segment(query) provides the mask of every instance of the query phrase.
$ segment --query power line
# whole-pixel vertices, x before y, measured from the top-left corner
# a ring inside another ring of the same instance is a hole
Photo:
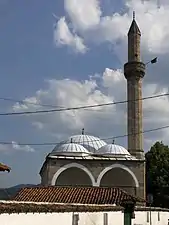
[[[127,134],[121,135],[105,138],[100,138],[97,140],[89,140],[86,142],[94,142],[102,140],[106,141],[107,140],[112,140],[120,138],[123,138],[131,135],[135,135],[139,134],[152,132],[165,129],[169,128],[169,125],[165,125],[167,126],[164,126],[156,128],[145,130],[141,132],[137,133]],[[17,144],[21,146],[25,145],[34,146],[47,146],[61,144],[61,143],[64,144],[65,142],[65,141],[61,141],[63,142],[55,142],[51,143],[53,142],[43,143],[18,143],[17,141]],[[0,141],[0,144],[5,145],[10,145],[13,143],[11,142]],[[72,142],[75,143],[77,142]],[[67,143],[67,140],[66,142]],[[71,144],[71,141],[70,142]],[[84,142],[85,144],[85,141]]]
[[[39,114],[48,113],[59,112],[75,110],[85,109],[98,107],[107,106],[113,105],[126,103],[130,101],[127,100],[123,100],[123,101],[114,102],[106,103],[91,105],[82,106],[76,107],[58,108],[56,109],[44,110],[30,111],[16,112],[12,112],[0,113],[0,116],[5,116],[18,115],[22,115]],[[151,99],[161,97],[168,96],[169,94],[169,93],[167,93],[165,94],[157,95],[146,97],[139,99],[131,100],[129,100],[134,102],[137,101]]]
[[[65,106],[60,106],[56,105],[46,104],[34,103],[26,100],[22,100],[10,98],[6,98],[0,97],[0,101],[1,100],[12,102],[23,104],[29,105],[33,105],[38,106],[50,108],[65,108]],[[103,111],[99,111],[95,110],[95,112],[92,108],[92,110],[87,108],[88,109],[83,109],[86,111],[101,113],[106,113]]]
[[[6,98],[0,97],[0,100],[8,101],[22,104],[32,105],[45,107],[50,108],[65,108],[65,106],[60,106],[56,105],[46,104],[34,103],[26,100],[22,100],[10,98]],[[85,112],[89,111],[87,112],[101,113],[105,115],[109,115],[113,113],[111,111],[107,112],[104,110],[100,111],[102,110],[87,109],[89,108],[83,110],[87,111]],[[99,118],[101,117],[98,117],[98,114],[97,117]]]
[[[52,108],[64,108],[64,106],[60,106],[48,104],[43,104],[30,102],[26,100],[21,100],[10,98],[6,98],[0,97],[0,100],[8,101],[17,103],[24,104],[32,105],[45,107]]]
[[[12,102],[23,104],[32,105],[44,107],[51,108],[65,108],[65,106],[60,106],[56,105],[46,104],[34,103],[26,100],[22,100],[10,98],[6,98],[0,97],[0,101],[1,100]],[[83,109],[86,111],[100,113],[105,113],[104,111],[100,111],[91,109]]]

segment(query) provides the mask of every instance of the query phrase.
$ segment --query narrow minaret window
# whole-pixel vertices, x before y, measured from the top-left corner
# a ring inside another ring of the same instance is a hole
[[[129,29],[128,36],[128,61],[124,66],[124,73],[125,77],[127,80],[127,96],[128,120],[128,149],[129,151],[132,155],[142,159],[144,156],[143,152],[142,133],[143,132],[142,125],[142,99],[141,101],[142,95],[142,78],[144,77],[145,73],[145,64],[141,62],[140,47],[141,33],[135,19],[135,12],[133,12],[133,20]]]

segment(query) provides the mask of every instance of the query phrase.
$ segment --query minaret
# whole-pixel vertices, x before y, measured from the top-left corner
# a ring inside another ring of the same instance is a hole
[[[143,143],[142,132],[143,131],[142,124],[142,119],[143,115],[142,110],[142,78],[144,77],[145,73],[145,65],[142,61],[141,63],[140,49],[140,45],[141,33],[137,24],[135,20],[135,14],[133,11],[133,20],[128,33],[128,61],[124,66],[124,73],[125,77],[127,80],[127,85],[128,117],[128,150],[132,155],[137,157],[139,159],[143,159],[144,157]]]

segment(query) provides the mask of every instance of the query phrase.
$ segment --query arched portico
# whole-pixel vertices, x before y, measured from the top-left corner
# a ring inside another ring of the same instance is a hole
[[[132,182],[134,187],[137,188],[139,187],[139,183],[138,180],[135,175],[129,168],[124,165],[120,164],[113,164],[113,165],[106,167],[99,175],[97,179],[96,185],[99,186],[101,186],[101,182],[106,174],[110,171],[114,169],[119,169],[124,171],[127,172],[130,177],[130,179],[134,180]],[[118,178],[118,174],[114,174],[117,178]],[[111,177],[111,174],[110,175]]]
[[[69,163],[71,164],[67,164],[60,168],[54,175],[51,182],[51,185],[56,185],[57,180],[60,175],[65,171],[72,168],[76,168],[79,169],[85,173],[90,179],[92,186],[96,186],[96,183],[94,178],[91,172],[84,166],[80,164],[76,163]]]

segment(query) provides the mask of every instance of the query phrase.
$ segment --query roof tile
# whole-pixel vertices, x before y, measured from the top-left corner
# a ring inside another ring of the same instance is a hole
[[[90,204],[112,204],[121,205],[125,201],[134,201],[132,202],[144,201],[128,194],[124,191],[120,189],[116,188],[106,187],[54,187],[56,186],[43,187],[39,186],[41,187],[34,187],[24,188],[20,190],[12,200],[16,201],[37,202],[44,202],[59,203],[63,203]]]
[[[124,208],[119,206],[105,205],[100,205],[102,206],[96,205],[88,205],[62,204],[57,204],[53,203],[49,204],[43,203],[42,204],[38,203],[34,203],[14,202],[10,202],[6,201],[8,202],[0,202],[0,214],[7,213],[27,213],[31,212],[36,213],[34,212],[39,213],[66,212],[91,212],[110,211],[116,211],[123,210]]]
[[[86,205],[64,204],[52,203],[48,204],[44,203],[31,203],[17,202],[1,201],[0,204],[0,214],[7,213],[11,214],[12,213],[43,213],[62,212],[60,213],[67,212],[90,212],[117,211],[122,211],[125,209],[124,208],[119,206],[105,205]],[[150,208],[148,207],[144,207],[136,206],[135,209],[137,211],[150,211]],[[164,211],[169,212],[169,209],[159,208],[155,208],[151,207],[151,211]]]
[[[5,165],[1,163],[0,164],[0,171],[4,171],[2,172],[6,171],[10,172],[11,168],[6,165]]]

